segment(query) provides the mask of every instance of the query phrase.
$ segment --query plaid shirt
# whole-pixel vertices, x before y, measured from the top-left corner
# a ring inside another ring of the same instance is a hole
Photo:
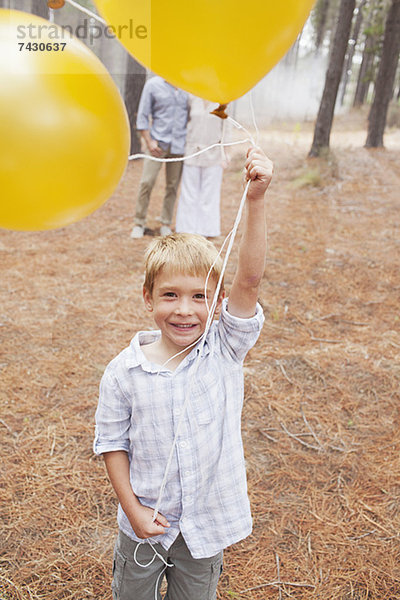
[[[123,450],[128,453],[130,461],[130,477],[132,489],[143,505],[155,507],[175,433],[185,400],[185,392],[190,384],[190,399],[181,426],[159,511],[168,519],[171,526],[163,535],[150,538],[168,550],[180,531],[193,557],[203,558],[212,556],[251,533],[252,523],[249,504],[241,432],[241,412],[243,404],[243,361],[248,351],[257,341],[264,319],[261,307],[257,305],[256,315],[249,319],[234,317],[227,310],[227,300],[224,300],[221,318],[212,324],[203,347],[198,343],[173,372],[148,361],[141,350],[141,345],[152,343],[161,332],[139,332],[132,341],[107,367],[100,385],[100,396],[96,415],[95,454]],[[132,539],[139,541],[120,505],[118,507],[118,521],[120,529]],[[202,354],[192,385],[190,380],[195,358],[201,350]]]

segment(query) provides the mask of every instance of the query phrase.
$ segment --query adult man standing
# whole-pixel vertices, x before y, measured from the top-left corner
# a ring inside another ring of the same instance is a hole
[[[158,75],[148,80],[144,86],[138,110],[137,123],[137,128],[145,142],[149,154],[157,158],[173,158],[182,157],[184,153],[188,115],[188,94],[170,84]],[[136,205],[135,223],[131,234],[131,238],[141,238],[144,234],[148,207],[151,193],[162,164],[163,163],[145,158]],[[166,162],[166,185],[161,220],[160,235],[167,235],[172,232],[170,226],[172,221],[173,211],[182,170],[182,161]]]

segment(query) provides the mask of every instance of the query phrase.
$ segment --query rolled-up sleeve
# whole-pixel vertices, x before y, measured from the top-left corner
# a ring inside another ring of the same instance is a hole
[[[95,437],[93,447],[94,453],[98,455],[108,452],[120,450],[129,451],[129,433],[132,409],[131,403],[124,395],[113,374],[106,370],[101,380],[100,387],[99,401],[95,416]]]
[[[149,86],[147,81],[143,89],[139,104],[137,116],[136,128],[139,130],[150,130],[149,116],[151,115],[151,104],[152,100],[151,95],[151,91]]]
[[[224,350],[228,352],[230,356],[234,361],[239,362],[243,361],[247,353],[255,344],[260,334],[264,321],[264,317],[262,307],[257,303],[255,316],[248,318],[242,318],[232,315],[228,310],[228,299],[224,299],[222,307],[221,316],[218,324],[220,335]]]

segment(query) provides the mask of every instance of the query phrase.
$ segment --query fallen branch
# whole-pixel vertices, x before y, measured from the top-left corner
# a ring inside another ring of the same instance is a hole
[[[294,582],[276,581],[265,583],[259,585],[248,588],[239,592],[241,594],[247,593],[265,587],[278,587],[282,586],[302,588],[309,588],[314,589],[317,587],[313,584],[301,583]]]
[[[310,337],[312,341],[335,344],[343,343],[342,340],[333,340],[322,338],[315,337],[313,333],[310,331],[309,330]]]
[[[315,446],[306,442],[300,438],[296,435],[288,431],[288,430],[283,423],[279,422],[280,425],[284,432],[290,437],[294,439],[307,448],[319,451],[323,450],[324,449],[320,446]]]
[[[302,415],[303,420],[306,426],[309,430],[311,434],[317,443],[321,450],[323,449],[323,446],[311,427],[304,413],[303,408],[304,407],[300,406],[300,410]]]
[[[281,362],[282,361],[276,360],[276,363],[279,367],[286,380],[292,385],[294,385],[293,381],[289,378]]]
[[[280,572],[280,561],[279,556],[276,552],[275,554],[276,558],[277,570],[278,582],[281,583]],[[282,593],[281,586],[279,586],[279,600],[282,600]]]
[[[265,437],[269,440],[273,442],[276,442],[279,441],[264,431],[260,429],[258,429],[259,433]]]

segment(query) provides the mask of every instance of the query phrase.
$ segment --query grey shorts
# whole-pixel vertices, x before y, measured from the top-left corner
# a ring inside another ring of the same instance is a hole
[[[218,580],[222,570],[222,552],[210,558],[202,559],[193,559],[181,534],[177,538],[167,552],[160,544],[153,545],[168,563],[172,563],[174,567],[166,567],[162,560],[158,557],[147,567],[138,566],[134,559],[134,553],[138,544],[120,531],[116,542],[114,554],[112,590],[114,600],[161,600],[161,582],[163,578],[163,569],[167,582],[167,594],[163,600],[215,600]],[[137,548],[136,561],[142,564],[147,564],[154,558],[154,552],[147,542]]]

